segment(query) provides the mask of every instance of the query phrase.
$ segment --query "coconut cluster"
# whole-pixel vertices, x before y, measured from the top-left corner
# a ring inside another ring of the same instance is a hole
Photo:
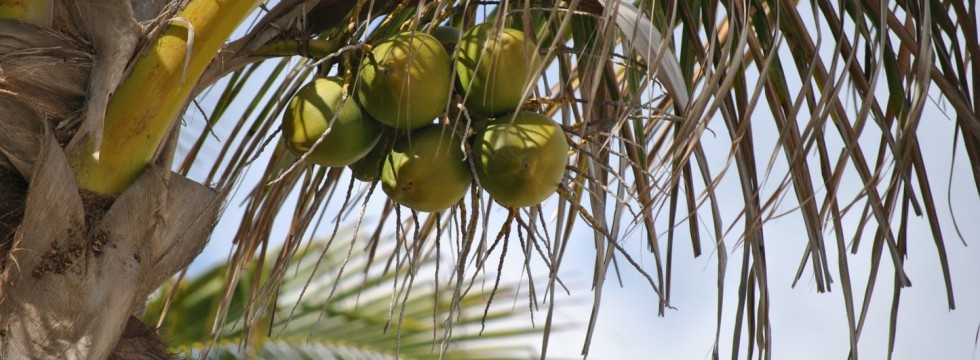
[[[475,177],[482,188],[500,204],[511,208],[537,205],[555,192],[564,174],[569,148],[561,128],[548,117],[535,112],[521,110],[521,101],[534,83],[533,73],[540,64],[535,48],[519,30],[480,24],[462,34],[452,27],[439,27],[430,35],[420,32],[406,32],[395,35],[374,46],[357,67],[358,80],[350,97],[344,96],[343,79],[322,76],[301,88],[286,106],[282,127],[286,148],[299,155],[307,154],[308,161],[324,166],[348,166],[356,179],[368,182],[380,181],[384,192],[397,203],[419,211],[436,212],[445,210],[460,201]],[[475,118],[488,120],[471,129],[434,122],[448,111],[454,93],[460,96],[466,112]],[[454,65],[450,52],[457,55]]]

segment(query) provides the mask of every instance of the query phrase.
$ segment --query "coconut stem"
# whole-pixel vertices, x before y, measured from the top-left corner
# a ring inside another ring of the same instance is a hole
[[[261,47],[254,52],[254,55],[263,56],[293,56],[300,55],[318,59],[326,57],[339,49],[340,47],[338,42],[329,40],[311,39],[306,41],[294,40],[284,40],[272,42]]]
[[[178,119],[202,73],[235,28],[259,5],[260,1],[224,0],[191,0],[171,21],[166,31],[157,38],[143,56],[137,60],[130,75],[121,85],[109,102],[104,121],[104,136],[101,144],[96,144],[90,139],[71,155],[79,188],[105,194],[119,194],[131,184],[154,158],[163,139]]]
[[[46,28],[50,28],[52,24],[53,8],[53,0],[30,0],[4,1],[0,0],[0,19],[5,19],[16,20],[29,23]]]

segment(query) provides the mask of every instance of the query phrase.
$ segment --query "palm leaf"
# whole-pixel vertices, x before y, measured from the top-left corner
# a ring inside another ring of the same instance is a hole
[[[222,298],[228,264],[222,264],[177,283],[148,304],[146,320],[159,322],[171,345],[192,358],[204,357],[214,359],[246,357],[268,359],[295,358],[398,358],[420,359],[440,357],[439,349],[440,319],[447,317],[451,298],[447,293],[437,294],[435,288],[446,285],[427,279],[415,283],[411,294],[398,297],[393,314],[391,289],[400,289],[399,277],[405,275],[394,272],[351,272],[338,278],[334,270],[344,261],[346,245],[326,250],[324,241],[316,241],[295,254],[291,266],[277,285],[281,301],[274,303],[249,298],[248,286],[258,277],[265,281],[271,273],[272,259],[263,268],[254,263],[242,273],[222,324],[214,326]],[[521,342],[520,338],[541,332],[532,328],[509,327],[485,332],[480,336],[455,336],[443,358],[534,358],[534,350]],[[494,324],[521,316],[523,312],[495,308],[484,313],[484,295],[474,293],[461,299],[459,313],[468,315],[456,319],[454,326],[469,335],[487,324]],[[367,253],[361,248],[350,254],[349,267],[366,271]],[[518,290],[513,283],[496,288],[497,296],[514,297]],[[433,259],[428,259],[416,269],[423,274],[433,270]],[[336,289],[331,302],[325,301],[335,285]],[[247,307],[263,308],[253,313],[246,312]],[[218,332],[212,336],[211,328],[216,328]],[[384,251],[395,251],[390,245]]]

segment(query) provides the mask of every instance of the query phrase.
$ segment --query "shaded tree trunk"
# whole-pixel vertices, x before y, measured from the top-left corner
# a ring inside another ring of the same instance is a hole
[[[0,348],[0,359],[49,358],[108,358],[119,344],[120,350],[113,358],[139,358],[138,352],[157,352],[141,358],[167,357],[166,349],[132,315],[139,313],[148,295],[173,274],[186,267],[203,248],[217,216],[222,198],[216,191],[170,172],[168,150],[124,192],[114,197],[88,194],[78,189],[64,147],[84,121],[93,119],[84,115],[105,102],[133,54],[118,53],[110,48],[134,50],[135,44],[112,43],[107,37],[84,37],[95,32],[82,21],[75,25],[79,15],[92,10],[62,4],[55,12],[55,30],[0,19],[0,223]]]

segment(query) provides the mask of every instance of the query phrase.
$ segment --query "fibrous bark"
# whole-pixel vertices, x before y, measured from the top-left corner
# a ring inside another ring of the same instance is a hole
[[[23,219],[15,234],[0,287],[0,358],[104,358],[108,356],[122,333],[128,319],[162,281],[187,265],[203,248],[219,208],[215,191],[157,167],[149,168],[132,187],[117,198],[102,217],[97,206],[86,208],[76,187],[64,154],[49,131],[36,160],[26,200]]]

